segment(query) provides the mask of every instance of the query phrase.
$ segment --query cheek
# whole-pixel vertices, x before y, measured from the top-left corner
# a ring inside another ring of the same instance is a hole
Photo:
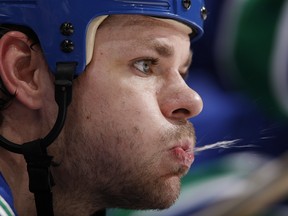
[[[108,87],[98,87],[96,91],[103,92],[95,97],[95,93],[90,96],[94,96],[93,104],[91,108],[98,107],[100,112],[97,118],[104,118],[113,119],[119,123],[123,124],[134,125],[135,123],[135,127],[140,124],[139,128],[145,126],[149,128],[158,125],[153,121],[159,122],[163,121],[163,117],[157,100],[156,95],[153,90],[145,88],[145,86],[138,85],[134,82],[130,80],[124,81],[119,80],[117,83],[110,82]]]
[[[127,168],[131,166],[135,166],[135,162],[141,158],[142,161],[146,158],[150,158],[161,146],[154,144],[158,142],[160,128],[159,123],[159,116],[155,109],[157,105],[151,98],[149,95],[143,95],[140,97],[139,95],[130,93],[126,90],[106,93],[99,98],[91,108],[90,113],[91,119],[89,119],[90,131],[89,137],[94,141],[96,135],[98,142],[94,144],[99,145],[105,148],[104,150],[110,157],[108,158],[116,158],[119,163],[124,162]],[[109,164],[109,161],[104,162]],[[115,160],[110,162],[115,163]]]
[[[87,89],[81,97],[81,102],[83,109],[82,113],[85,125],[84,127],[91,133],[91,138],[100,131],[105,134],[106,138],[110,142],[115,144],[119,138],[128,140],[128,144],[122,141],[123,145],[129,146],[133,147],[137,142],[137,139],[143,143],[136,148],[140,148],[142,144],[143,144],[149,148],[155,148],[152,140],[157,138],[164,118],[160,110],[157,100],[156,90],[152,88],[153,83],[149,83],[145,80],[127,76],[122,77],[120,76],[121,72],[115,73],[117,72],[112,73],[105,71],[101,72],[97,70],[97,75],[93,76],[95,73],[89,73],[92,74],[85,79],[85,89]],[[132,142],[129,142],[132,138],[136,140]]]

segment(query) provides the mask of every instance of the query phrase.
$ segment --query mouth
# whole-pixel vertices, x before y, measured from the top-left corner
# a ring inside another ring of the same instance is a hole
[[[194,154],[192,146],[190,143],[189,143],[182,145],[178,145],[170,149],[172,156],[173,159],[182,166],[188,169],[190,168],[194,160]]]

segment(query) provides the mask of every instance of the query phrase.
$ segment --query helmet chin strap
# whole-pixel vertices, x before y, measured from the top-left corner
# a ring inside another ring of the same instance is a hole
[[[53,210],[52,187],[54,184],[50,169],[53,157],[47,154],[47,148],[59,135],[63,127],[66,118],[67,108],[71,102],[72,98],[72,82],[76,68],[78,62],[59,62],[56,67],[57,69],[55,76],[55,99],[58,106],[58,114],[57,119],[53,127],[46,137],[22,144],[16,144],[8,140],[0,135],[0,146],[9,151],[20,154],[23,154],[27,164],[27,168],[29,179],[29,188],[30,192],[34,193],[36,208],[38,216],[53,216],[54,214]]]

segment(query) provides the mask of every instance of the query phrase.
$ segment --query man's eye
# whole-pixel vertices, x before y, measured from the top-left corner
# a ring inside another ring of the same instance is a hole
[[[149,59],[145,59],[147,60],[140,60],[136,61],[133,65],[137,70],[147,75],[150,75],[148,74],[152,73],[152,69],[151,67],[157,64],[157,60]]]

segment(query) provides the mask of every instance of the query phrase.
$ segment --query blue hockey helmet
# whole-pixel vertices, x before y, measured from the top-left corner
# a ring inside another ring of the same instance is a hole
[[[91,53],[87,47],[90,43],[87,43],[89,31],[91,25],[97,26],[97,23],[107,15],[120,14],[133,14],[146,15],[161,18],[172,19],[184,23],[193,29],[193,34],[192,41],[197,40],[203,33],[203,22],[207,14],[204,5],[203,0],[85,0],[81,1],[77,0],[0,0],[0,24],[15,24],[28,27],[34,31],[38,37],[45,57],[52,72],[56,72],[56,64],[59,62],[77,62],[76,75],[80,75],[91,58]]]

